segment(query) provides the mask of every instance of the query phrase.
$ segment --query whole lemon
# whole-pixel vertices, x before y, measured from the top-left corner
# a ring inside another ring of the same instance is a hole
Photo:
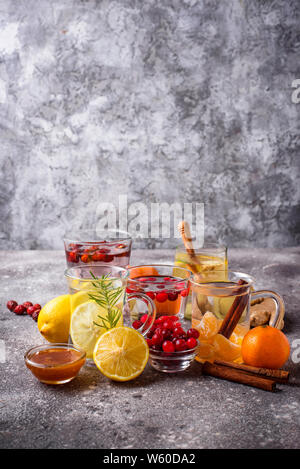
[[[70,319],[70,295],[68,294],[56,297],[49,301],[41,310],[38,317],[38,328],[40,332],[48,342],[61,342],[63,343],[68,342],[69,335]]]

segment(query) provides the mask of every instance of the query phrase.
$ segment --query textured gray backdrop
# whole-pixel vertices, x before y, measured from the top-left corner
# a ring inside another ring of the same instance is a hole
[[[109,0],[105,1],[53,0],[0,0],[0,143],[1,147],[0,248],[34,249],[62,248],[61,237],[68,225],[91,226],[97,221],[100,201],[117,203],[119,194],[127,194],[129,202],[201,202],[205,204],[206,238],[215,238],[231,246],[283,246],[299,244],[299,104],[292,102],[292,81],[300,77],[299,0],[264,1],[260,0],[199,1],[195,0]]]

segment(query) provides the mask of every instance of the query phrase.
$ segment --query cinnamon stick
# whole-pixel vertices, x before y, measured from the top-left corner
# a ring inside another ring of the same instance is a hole
[[[250,374],[258,375],[259,376],[276,381],[278,383],[286,384],[288,382],[290,373],[287,371],[279,369],[260,368],[243,364],[238,364],[238,363],[215,360],[213,364],[227,367],[232,368],[246,372]]]
[[[238,323],[247,304],[250,296],[246,293],[242,295],[236,296],[232,305],[224,319],[222,323],[218,333],[229,339],[233,331]],[[238,281],[238,285],[241,286],[247,284],[246,280],[241,279]],[[242,292],[237,288],[237,294]]]
[[[205,361],[202,367],[202,372],[203,374],[239,383],[258,388],[268,391],[274,392],[276,388],[276,381],[262,377],[257,375],[253,375],[244,371],[229,367],[219,365]]]

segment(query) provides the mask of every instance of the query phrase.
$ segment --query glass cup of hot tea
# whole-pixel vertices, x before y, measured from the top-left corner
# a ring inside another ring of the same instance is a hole
[[[140,320],[139,332],[145,337],[155,321],[156,313],[155,305],[151,298],[142,292],[127,293],[126,288],[129,274],[128,270],[121,267],[103,264],[99,264],[81,265],[67,269],[65,275],[69,286],[71,315],[70,319],[69,342],[86,352],[88,363],[93,357],[93,352],[97,341],[101,335],[110,329],[120,326],[132,327],[135,320]],[[131,314],[131,309],[137,308],[138,314]]]
[[[177,247],[175,253],[175,258],[174,262],[175,266],[187,269],[195,273],[201,273],[202,279],[210,275],[211,272],[218,271],[227,271],[228,267],[227,247],[216,243],[205,243],[198,247],[194,242],[193,249],[193,256],[189,253],[183,243]],[[191,320],[192,298],[191,291],[186,303],[185,318]]]
[[[209,275],[200,273],[194,274],[190,282],[192,295],[192,327],[198,330],[200,343],[196,359],[201,362],[218,360],[242,363],[241,346],[244,337],[250,328],[250,309],[251,301],[260,298],[271,298],[275,304],[275,311],[270,326],[279,327],[284,314],[284,301],[280,295],[272,291],[266,290],[254,291],[253,287],[254,281],[253,277],[245,273],[230,271],[212,271]]]
[[[128,232],[119,230],[107,230],[88,229],[71,232],[66,234],[63,241],[64,241],[66,260],[68,267],[74,267],[80,265],[100,263],[124,267],[129,264],[132,244],[132,238]]]
[[[155,303],[157,317],[164,316],[177,316],[182,319],[184,316],[190,287],[189,282],[192,272],[187,269],[173,265],[155,264],[132,266],[128,267],[129,276],[126,290],[129,294],[141,292],[151,299]]]

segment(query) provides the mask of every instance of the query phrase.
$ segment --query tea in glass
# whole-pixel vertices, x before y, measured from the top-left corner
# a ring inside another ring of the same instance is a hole
[[[177,247],[175,255],[175,260],[174,262],[175,266],[187,269],[195,273],[201,274],[201,279],[208,277],[212,271],[227,271],[228,267],[227,251],[227,247],[212,243],[208,243],[201,247],[194,247],[195,257],[191,257],[187,252],[184,245]],[[185,316],[187,319],[191,319],[191,292],[187,301]],[[178,275],[176,267],[174,270],[174,275]]]
[[[81,230],[65,235],[64,242],[66,259],[68,267],[73,267],[77,265],[80,265],[96,263],[104,263],[110,265],[115,265],[125,267],[129,264],[131,251],[132,240],[128,232],[116,230],[103,230],[101,231],[89,229],[87,230]]]
[[[192,327],[198,330],[200,343],[196,359],[201,362],[218,360],[242,362],[241,347],[243,339],[250,327],[250,310],[251,298],[269,297],[274,300],[276,307],[276,313],[274,319],[273,327],[277,327],[284,310],[283,300],[277,293],[264,290],[253,292],[252,287],[255,280],[248,275],[239,272],[225,271],[219,272],[215,271],[208,275],[195,274],[191,280],[192,300]]]
[[[189,279],[191,276],[191,272],[183,268],[177,268],[177,276],[173,275],[174,265],[157,265],[145,265],[135,266],[128,268],[129,272],[129,276],[126,293],[134,293],[141,292],[151,298],[155,305],[157,317],[164,315],[169,316],[178,316],[182,318],[184,316],[187,300],[189,293]]]

